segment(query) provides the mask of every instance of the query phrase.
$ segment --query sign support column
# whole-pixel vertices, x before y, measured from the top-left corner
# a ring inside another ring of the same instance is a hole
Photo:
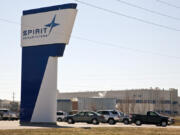
[[[22,68],[21,91],[21,95],[20,118],[20,124],[56,124],[56,113],[57,101],[56,97],[57,91],[57,58],[63,56],[66,45],[69,41],[77,11],[76,8],[77,4],[73,3],[67,4],[54,6],[35,9],[23,11],[22,21],[21,28],[21,35],[22,57]]]

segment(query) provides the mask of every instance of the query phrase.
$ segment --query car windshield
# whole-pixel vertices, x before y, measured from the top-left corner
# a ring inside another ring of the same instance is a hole
[[[80,112],[76,115],[83,116],[85,115],[85,112]]]
[[[103,115],[109,115],[109,112],[107,111],[99,111],[98,113],[102,114]]]
[[[63,112],[57,112],[57,115],[63,115]]]
[[[8,110],[0,110],[0,112],[8,112]]]
[[[87,112],[87,115],[90,116],[94,116],[96,114],[93,112]]]
[[[157,112],[155,112],[156,115],[161,115]]]
[[[96,115],[101,116],[101,114],[96,112],[94,112]]]
[[[123,112],[119,112],[120,117],[121,116],[124,116],[124,113]]]
[[[149,112],[149,115],[152,116],[156,116],[159,115],[155,112]]]
[[[114,111],[112,111],[110,112],[114,115],[118,115],[118,112]]]

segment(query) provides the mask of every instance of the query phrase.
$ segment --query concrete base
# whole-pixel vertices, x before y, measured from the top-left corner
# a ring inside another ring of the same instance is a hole
[[[30,126],[43,127],[59,127],[56,122],[52,123],[54,122],[20,122],[20,126]]]

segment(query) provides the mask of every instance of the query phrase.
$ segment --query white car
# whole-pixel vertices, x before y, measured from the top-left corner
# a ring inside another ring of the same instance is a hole
[[[118,112],[115,110],[101,110],[99,111],[98,112],[98,113],[104,116],[106,120],[106,122],[110,124],[110,125],[115,124],[117,123],[115,122],[119,122],[120,117]]]
[[[119,115],[119,122],[123,122],[125,124],[130,124],[131,122],[131,120],[128,115],[124,114],[123,112],[117,111]]]
[[[11,111],[7,109],[0,109],[0,113],[1,119],[6,120],[18,120],[17,114],[16,113]]]
[[[67,115],[67,113],[62,111],[57,111],[57,121],[60,122],[64,121],[64,119]]]

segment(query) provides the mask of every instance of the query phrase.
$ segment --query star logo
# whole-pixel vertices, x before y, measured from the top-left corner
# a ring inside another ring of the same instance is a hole
[[[45,26],[50,28],[49,33],[50,34],[53,28],[59,25],[61,25],[56,23],[55,24],[56,14],[53,18],[53,21],[52,19],[51,23],[45,25]]]

